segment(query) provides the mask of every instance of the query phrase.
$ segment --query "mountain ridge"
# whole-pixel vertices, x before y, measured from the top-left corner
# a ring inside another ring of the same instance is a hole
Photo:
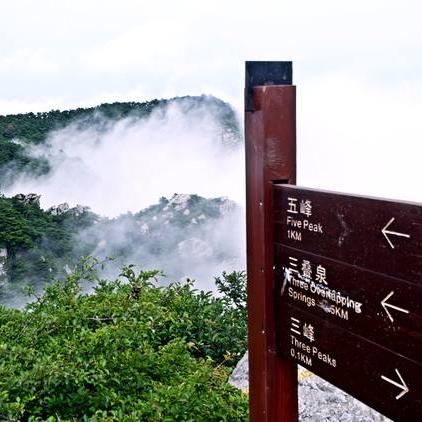
[[[6,189],[15,179],[17,174],[28,174],[38,177],[48,174],[51,169],[47,157],[33,157],[29,152],[31,147],[45,143],[51,133],[65,128],[71,125],[76,125],[78,129],[90,127],[95,127],[100,130],[106,124],[128,118],[136,119],[146,119],[154,112],[160,111],[164,112],[169,106],[176,105],[181,108],[185,114],[203,108],[217,121],[221,128],[221,140],[229,145],[241,142],[240,126],[235,112],[231,105],[213,96],[202,95],[200,96],[187,96],[143,102],[124,102],[104,103],[94,107],[73,109],[64,111],[54,110],[47,112],[0,115],[0,192]]]

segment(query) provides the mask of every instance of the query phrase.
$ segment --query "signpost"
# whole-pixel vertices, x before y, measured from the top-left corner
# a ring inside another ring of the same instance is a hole
[[[245,114],[247,187],[247,231],[250,392],[250,413],[252,421],[273,421],[294,422],[298,420],[296,363],[301,364],[395,421],[422,422],[422,205],[300,188],[292,185],[295,181],[295,95],[289,62],[249,62],[246,67]]]
[[[282,181],[291,184],[295,182],[296,168],[295,88],[292,84],[292,62],[246,62],[245,112],[246,180],[247,256],[248,292],[249,392],[251,421],[264,422],[296,422],[298,413],[297,380],[297,367],[295,363],[278,355],[276,349],[273,255],[273,222],[272,218],[273,184]]]
[[[293,359],[387,416],[399,421],[422,421],[422,205],[374,199],[279,185],[274,187],[274,261],[277,284],[276,293],[278,348],[281,355]]]

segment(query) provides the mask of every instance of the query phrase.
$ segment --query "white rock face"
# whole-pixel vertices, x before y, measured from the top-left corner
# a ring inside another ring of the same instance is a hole
[[[53,215],[61,215],[65,213],[69,210],[69,206],[68,203],[64,203],[62,204],[58,204],[60,205],[50,207],[47,211],[48,212]]]
[[[191,196],[192,195],[184,194],[174,194],[172,198],[170,200],[168,204],[168,206],[173,206],[174,210],[180,211],[187,208],[188,201],[190,200]]]
[[[186,216],[188,216],[190,214],[190,210],[188,209],[184,209],[186,210],[182,213]]]
[[[40,199],[41,195],[38,195],[34,193],[31,193],[27,194],[18,194],[14,196],[14,198],[26,204],[34,204],[39,206],[40,204]]]
[[[393,422],[378,413],[339,389],[320,378],[304,368],[299,366],[299,422],[323,422],[328,421],[351,422]],[[228,382],[235,387],[247,393],[249,385],[248,351],[246,352],[233,371],[229,378]]]
[[[222,203],[219,208],[221,214],[224,215],[225,215],[233,211],[236,207],[236,203],[233,201],[232,201],[227,198],[222,198]]]
[[[76,217],[78,217],[89,211],[90,209],[89,207],[80,205],[79,204],[72,208],[70,208],[68,203],[64,203],[57,205],[51,207],[46,211],[53,215],[61,215],[66,213],[70,213]]]
[[[179,243],[177,248],[179,255],[185,258],[190,257],[201,258],[205,258],[213,256],[213,250],[211,246],[206,242],[200,239],[196,238],[190,238]]]
[[[141,227],[141,231],[144,235],[145,234],[149,232],[149,228],[148,224],[144,223]]]
[[[64,267],[64,270],[67,275],[70,275],[72,272],[72,270],[68,264],[67,263]]]
[[[68,213],[69,212],[71,213],[76,217],[78,217],[89,211],[91,209],[87,206],[83,206],[78,204],[73,208],[69,209]]]
[[[247,391],[249,387],[249,382],[248,373],[249,375],[248,366],[248,352],[246,352],[233,371],[230,376],[228,382],[235,387],[243,391]]]
[[[7,249],[5,248],[0,248],[0,280],[3,279],[5,279],[7,275],[4,267],[6,263],[8,255],[7,253]]]

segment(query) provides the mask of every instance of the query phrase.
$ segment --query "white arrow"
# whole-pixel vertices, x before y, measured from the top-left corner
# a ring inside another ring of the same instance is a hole
[[[383,307],[388,316],[392,323],[394,320],[392,316],[387,308],[395,309],[396,310],[404,313],[409,314],[409,311],[407,310],[391,304],[389,303],[387,303],[387,301],[394,293],[394,291],[391,291],[381,302],[381,304]]]
[[[390,225],[395,221],[395,218],[394,217],[390,219],[390,220],[382,230],[381,230],[383,234],[387,240],[392,249],[394,249],[395,248],[388,235],[393,235],[408,238],[410,238],[410,236],[411,235],[398,232],[387,230]]]
[[[381,378],[385,381],[401,389],[402,391],[396,396],[396,400],[400,399],[402,397],[407,393],[409,392],[409,389],[403,379],[401,375],[397,369],[395,369],[395,371],[398,376],[400,380],[401,384],[382,375]]]

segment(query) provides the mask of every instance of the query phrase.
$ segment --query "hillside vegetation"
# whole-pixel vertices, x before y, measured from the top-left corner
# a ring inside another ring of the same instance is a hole
[[[73,234],[78,231],[93,224],[98,217],[86,210],[80,213],[70,211],[59,215],[41,209],[36,195],[30,202],[25,196],[19,196],[12,198],[7,198],[0,196],[0,250],[2,254],[0,265],[0,303],[8,284],[14,285],[17,291],[25,285],[29,285],[41,287],[43,283],[50,281],[55,277],[65,273],[64,268],[78,261],[74,250],[74,243]]]
[[[247,421],[247,396],[227,384],[228,373],[246,348],[245,277],[243,273],[224,274],[215,281],[222,295],[218,299],[210,293],[194,290],[193,282],[156,288],[153,278],[160,274],[156,271],[137,271],[131,266],[123,268],[121,277],[113,282],[99,279],[95,267],[100,264],[90,259],[85,259],[75,272],[62,281],[50,285],[41,297],[21,311],[0,307],[0,420],[57,421],[84,420],[99,421]],[[82,294],[82,280],[93,282],[96,286],[93,295]]]

